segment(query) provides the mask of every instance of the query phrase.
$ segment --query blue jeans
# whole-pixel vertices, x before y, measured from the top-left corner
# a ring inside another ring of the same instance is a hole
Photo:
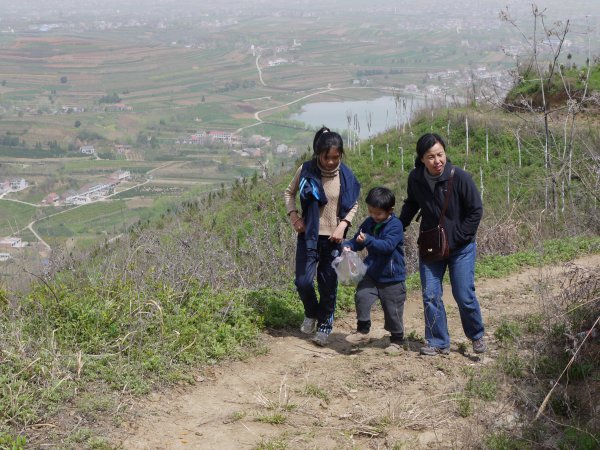
[[[447,259],[432,263],[426,263],[420,261],[419,266],[424,306],[425,326],[425,337],[430,346],[438,348],[448,348],[450,344],[450,338],[448,330],[446,313],[443,301],[443,288],[442,284],[446,269],[448,267],[453,296],[458,305],[463,329],[466,336],[472,340],[480,339],[484,334],[484,326],[478,300],[475,293],[475,267],[476,245],[474,242],[461,248],[453,250]]]
[[[296,269],[295,284],[300,297],[303,303],[305,316],[309,318],[317,318],[317,330],[328,334],[332,331],[337,295],[337,275],[331,264],[339,252],[339,244],[329,241],[327,236],[319,236],[316,250],[306,248],[305,234],[298,234],[296,254]],[[317,279],[320,300],[317,298],[314,285],[315,274]]]

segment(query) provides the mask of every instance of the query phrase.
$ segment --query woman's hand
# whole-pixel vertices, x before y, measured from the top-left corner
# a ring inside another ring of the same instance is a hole
[[[296,212],[292,212],[290,215],[290,219],[293,227],[295,231],[299,234],[305,232],[305,225],[303,220],[301,216]]]
[[[336,243],[340,243],[343,241],[345,232],[348,226],[348,224],[346,221],[342,220],[338,225],[331,236],[330,235],[329,240]]]

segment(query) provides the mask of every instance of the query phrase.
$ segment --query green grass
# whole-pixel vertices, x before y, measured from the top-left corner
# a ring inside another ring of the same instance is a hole
[[[147,392],[154,381],[171,382],[188,379],[186,367],[193,364],[212,363],[221,359],[240,357],[252,348],[262,327],[262,319],[249,304],[245,293],[218,294],[191,286],[184,297],[175,294],[166,286],[156,286],[153,299],[140,299],[136,287],[126,284],[102,287],[69,285],[58,282],[34,289],[21,303],[22,310],[19,322],[21,337],[31,343],[29,353],[8,352],[5,362],[0,366],[0,379],[7,389],[0,391],[0,423],[9,422],[23,424],[35,423],[58,408],[75,393],[74,388],[82,382],[91,386],[106,386],[115,392],[124,390],[136,394]],[[111,397],[82,389],[77,397],[81,410],[89,412],[109,412],[116,406]],[[58,353],[46,352],[45,345],[53,346]],[[5,343],[5,349],[10,349],[13,341]],[[78,376],[64,376],[74,370]],[[2,321],[2,329],[6,330],[9,324]],[[52,366],[57,368],[51,372],[46,369]]]
[[[307,384],[304,389],[303,393],[308,396],[313,397],[319,398],[327,403],[329,403],[330,399],[329,394],[323,389],[313,384]]]
[[[141,162],[117,160],[91,160],[76,160],[64,162],[64,171],[68,173],[83,172],[96,172],[106,170],[129,170],[136,173],[145,173],[157,166],[150,164],[147,162]]]
[[[581,236],[547,241],[536,244],[536,247],[529,250],[519,251],[510,255],[498,255],[486,256],[478,260],[476,264],[476,272],[479,277],[486,278],[499,278],[518,271],[526,267],[539,267],[548,264],[572,260],[579,257],[600,252],[600,237],[589,237]]]
[[[496,364],[500,371],[505,374],[511,376],[515,378],[519,378],[523,377],[526,367],[525,361],[514,351],[503,351],[499,356],[496,362]]]
[[[28,223],[32,221],[37,208],[24,204],[3,199],[0,199],[0,233],[5,236],[14,234],[17,231],[25,227]]]
[[[282,413],[272,413],[274,414],[264,415],[259,415],[256,419],[256,421],[273,425],[281,425],[286,423],[287,421],[287,417]]]
[[[10,434],[6,433],[0,432],[0,449],[13,450],[24,450],[27,448],[26,445],[27,444],[25,436],[14,436]]]
[[[573,427],[568,427],[565,432],[558,445],[558,448],[562,450],[574,449],[581,450],[594,450],[600,448],[600,432],[593,433]]]

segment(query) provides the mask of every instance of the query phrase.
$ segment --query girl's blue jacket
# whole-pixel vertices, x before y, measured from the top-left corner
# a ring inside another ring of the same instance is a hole
[[[373,279],[376,283],[389,283],[405,281],[406,277],[406,273],[403,246],[404,244],[404,237],[403,226],[399,219],[392,213],[388,219],[382,223],[380,228],[375,233],[375,226],[377,223],[369,216],[361,225],[359,230],[352,239],[343,242],[342,247],[349,247],[356,252],[366,248],[369,254],[364,261],[367,267],[367,275]],[[361,230],[367,236],[364,244],[357,243],[356,239]]]

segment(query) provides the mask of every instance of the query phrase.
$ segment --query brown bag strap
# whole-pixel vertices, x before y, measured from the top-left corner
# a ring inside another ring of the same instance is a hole
[[[448,184],[447,192],[446,192],[444,204],[440,217],[439,225],[443,227],[443,222],[446,210],[449,202],[449,198],[451,194],[453,185],[453,179],[455,168],[453,167],[450,173]]]

